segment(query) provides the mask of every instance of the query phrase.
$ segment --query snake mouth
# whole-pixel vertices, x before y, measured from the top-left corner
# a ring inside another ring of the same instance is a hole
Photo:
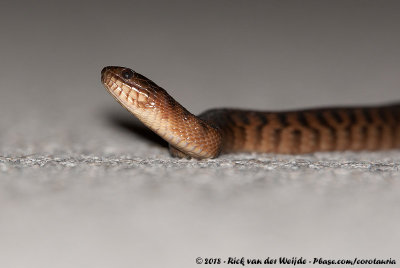
[[[126,83],[123,79],[120,74],[122,67],[117,67],[109,66],[103,68],[101,72],[101,80],[104,86],[107,90],[116,100],[122,104],[127,108],[134,106],[135,107],[140,107],[144,105],[148,100],[148,96],[138,91],[133,85]]]

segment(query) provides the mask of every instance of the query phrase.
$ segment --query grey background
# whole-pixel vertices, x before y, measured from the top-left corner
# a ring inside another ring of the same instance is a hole
[[[210,161],[180,160],[170,158],[164,143],[133,118],[110,97],[100,83],[100,69],[107,65],[128,66],[157,82],[194,114],[215,107],[235,107],[269,110],[279,110],[330,105],[375,104],[399,100],[400,68],[400,3],[396,1],[156,1],[6,2],[0,3],[0,267],[200,267],[195,264],[195,257],[237,257],[256,258],[301,256],[310,260],[315,257],[332,258],[391,258],[399,261],[400,179],[398,151],[367,153],[331,153],[295,156],[245,154],[227,155]]]

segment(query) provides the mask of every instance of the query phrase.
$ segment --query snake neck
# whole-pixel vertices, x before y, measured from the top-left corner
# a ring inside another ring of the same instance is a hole
[[[159,105],[155,105],[151,110],[147,109],[144,114],[138,114],[137,117],[146,125],[170,144],[170,151],[173,156],[198,159],[213,158],[217,157],[221,153],[223,139],[220,129],[215,125],[207,121],[192,114],[180,104],[171,97],[168,93],[164,92],[163,100]]]

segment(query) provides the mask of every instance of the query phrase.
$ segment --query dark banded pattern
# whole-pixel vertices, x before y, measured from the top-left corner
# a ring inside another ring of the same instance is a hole
[[[392,105],[393,106],[373,107],[329,108],[282,112],[263,112],[229,109],[219,109],[207,111],[199,116],[215,123],[223,133],[223,152],[258,152],[292,154],[302,154],[320,151],[369,150],[374,150],[396,148],[400,147],[400,106]]]

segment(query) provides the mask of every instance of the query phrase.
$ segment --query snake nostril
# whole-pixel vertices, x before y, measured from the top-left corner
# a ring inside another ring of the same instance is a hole
[[[108,67],[104,67],[101,72],[101,76],[102,75],[107,71]]]
[[[130,79],[134,74],[133,71],[129,69],[124,69],[126,70],[122,71],[122,77],[126,79]]]

